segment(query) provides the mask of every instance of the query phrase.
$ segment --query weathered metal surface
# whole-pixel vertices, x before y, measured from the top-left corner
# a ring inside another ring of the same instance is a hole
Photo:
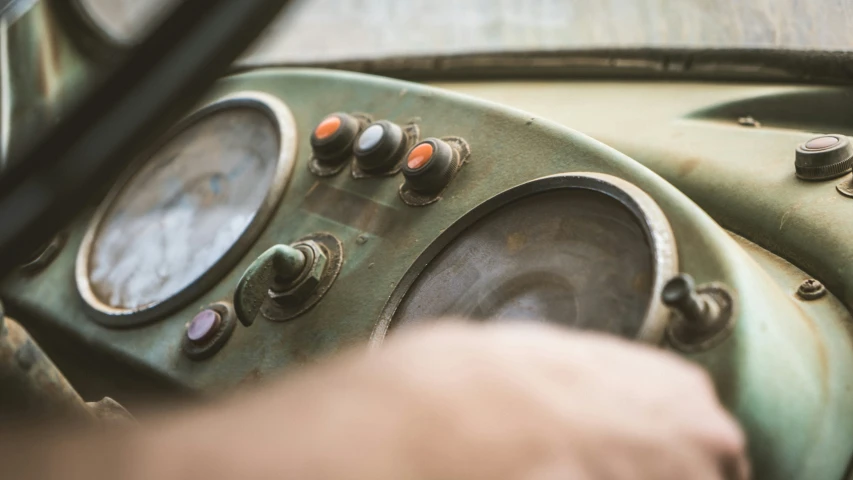
[[[505,82],[486,84],[440,84],[445,87],[515,106],[577,129],[633,157],[682,190],[725,227],[756,242],[814,275],[853,309],[853,231],[848,226],[850,200],[836,193],[836,181],[812,182],[796,179],[794,164],[796,147],[823,132],[853,133],[853,89],[837,87],[631,83],[595,82]],[[742,128],[736,119],[747,114],[761,122],[762,128]]]
[[[817,317],[792,295],[802,278],[789,290],[778,286],[711,217],[658,175],[598,141],[540,117],[465,96],[420,85],[348,73],[304,70],[262,70],[223,79],[208,100],[250,89],[281,97],[293,111],[301,144],[293,177],[273,219],[236,266],[222,275],[222,281],[166,318],[141,328],[115,331],[96,324],[88,315],[73,285],[74,254],[81,242],[88,215],[77,218],[66,248],[38,277],[10,276],[0,290],[29,320],[72,334],[95,348],[201,391],[216,392],[302,364],[368,339],[391,292],[423,251],[448,227],[485,200],[529,180],[565,172],[596,172],[614,175],[637,185],[659,204],[671,224],[679,249],[680,269],[694,276],[699,283],[722,282],[737,294],[739,306],[734,334],[716,348],[690,357],[710,370],[725,404],[737,415],[747,430],[756,473],[763,478],[840,478],[853,448],[853,350],[849,335],[837,320],[848,316],[829,309]],[[418,115],[424,136],[459,136],[471,143],[471,158],[438,202],[426,208],[411,208],[398,199],[399,178],[352,179],[348,174],[321,179],[309,172],[307,140],[313,127],[330,112],[359,111],[400,123]],[[259,321],[250,328],[237,328],[225,348],[207,362],[191,362],[180,349],[185,324],[202,306],[230,297],[244,269],[268,247],[316,232],[330,232],[342,241],[346,257],[339,278],[321,302],[293,322]],[[651,88],[633,102],[644,102],[649,111],[636,110],[644,120],[634,125],[612,120],[620,109],[637,108],[624,98],[631,85],[609,85],[610,103],[585,110],[623,138],[640,139],[660,127],[665,138],[672,121],[664,112],[691,110],[682,101],[691,85]],[[738,126],[733,114],[731,130],[720,120],[706,121],[716,128],[702,130],[703,120],[677,120],[687,138],[691,127],[707,136],[683,143],[684,148],[725,143],[727,131],[746,150],[766,148],[767,144],[740,135],[755,131],[777,142],[794,134]],[[762,207],[751,206],[756,226],[765,226],[776,208],[748,186],[749,174],[761,174],[747,156],[728,196],[720,195],[720,178],[703,179],[716,187],[713,195],[719,199],[757,197]],[[360,198],[367,218],[346,220],[335,209],[353,211],[348,201],[305,210],[304,203],[321,186],[327,192],[343,192],[337,198]],[[570,103],[542,88],[529,92],[553,110],[579,112],[590,99],[579,96]],[[734,87],[694,87],[694,106],[732,99]],[[791,144],[778,146],[784,168],[778,179],[791,178]],[[772,116],[748,109],[764,125],[774,125]],[[846,118],[830,105],[824,119]],[[829,201],[846,202],[829,184]],[[374,233],[352,225],[380,225]]]
[[[853,359],[853,347],[850,337],[853,318],[845,305],[831,293],[816,301],[808,301],[797,298],[797,291],[802,282],[808,275],[790,263],[740,236],[731,234],[737,242],[769,276],[772,282],[793,298],[809,319],[810,335],[824,337],[824,343],[820,354],[819,393],[823,398],[849,394],[850,381],[838,371],[840,365]],[[831,458],[850,458],[847,445],[826,442],[822,444],[819,450],[805,458],[804,465],[798,470],[790,470],[780,477],[755,475],[754,478],[842,478],[840,474],[819,474],[827,471]],[[848,405],[833,402],[827,404],[827,408],[819,422],[813,425],[809,431],[789,431],[786,435],[795,436],[801,435],[830,436],[836,435],[839,429],[850,428],[837,423],[846,414]],[[754,457],[763,455],[770,448],[767,443],[772,437],[763,436],[756,438],[750,438],[749,447]],[[780,354],[797,356],[798,342],[791,342],[780,348]],[[734,393],[729,382],[717,385],[719,393],[725,398]],[[726,367],[715,362],[709,366],[721,374],[726,371]],[[775,338],[769,328],[762,332],[768,342]],[[787,384],[793,391],[801,387],[799,383],[792,381]],[[741,421],[749,429],[753,422],[741,416]],[[767,377],[774,377],[779,373],[772,370],[766,373]],[[778,422],[786,422],[787,415],[779,415]],[[761,319],[766,324],[770,319]],[[753,409],[762,408],[756,404]],[[760,384],[754,388],[763,388]]]

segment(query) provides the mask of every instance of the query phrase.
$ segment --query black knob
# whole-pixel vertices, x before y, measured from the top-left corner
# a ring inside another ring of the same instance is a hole
[[[360,122],[354,117],[345,113],[335,113],[328,116],[317,125],[312,133],[310,141],[315,157],[323,163],[330,165],[338,165],[350,157],[353,144],[360,130]]]
[[[451,146],[444,141],[436,138],[429,138],[414,146],[408,153],[403,170],[407,187],[416,192],[429,194],[438,192],[447,186],[457,168],[458,161]]]
[[[846,136],[838,134],[818,136],[797,147],[795,166],[797,177],[807,180],[820,180],[833,178],[843,175],[849,171],[853,165],[853,147]]]
[[[359,167],[364,171],[371,172],[388,171],[395,167],[404,154],[407,143],[406,137],[401,127],[389,121],[382,120],[373,123],[363,130],[356,140],[353,150]]]

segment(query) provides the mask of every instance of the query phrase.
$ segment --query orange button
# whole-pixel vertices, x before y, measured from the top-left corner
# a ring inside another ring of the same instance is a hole
[[[434,152],[433,146],[429,143],[422,143],[415,147],[410,153],[407,160],[407,167],[413,170],[420,168],[429,162]]]
[[[322,121],[316,128],[314,132],[316,138],[321,140],[329,137],[339,130],[342,122],[340,118],[336,116],[329,116]]]

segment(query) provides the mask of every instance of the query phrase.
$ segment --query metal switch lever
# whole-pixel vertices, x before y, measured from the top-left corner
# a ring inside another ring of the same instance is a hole
[[[250,265],[237,285],[234,296],[234,306],[238,319],[246,326],[252,325],[264,302],[269,297],[268,293],[271,288],[279,288],[297,281],[305,270],[309,260],[304,250],[287,245],[275,245],[262,254]]]

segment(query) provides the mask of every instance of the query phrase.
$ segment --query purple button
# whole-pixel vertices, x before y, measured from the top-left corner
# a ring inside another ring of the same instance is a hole
[[[829,148],[839,143],[840,139],[834,136],[820,136],[812,139],[805,144],[805,148],[809,150],[821,150]]]
[[[210,339],[215,333],[221,321],[220,314],[210,309],[206,309],[195,316],[191,321],[187,329],[187,336],[189,340],[195,343],[202,343]]]

